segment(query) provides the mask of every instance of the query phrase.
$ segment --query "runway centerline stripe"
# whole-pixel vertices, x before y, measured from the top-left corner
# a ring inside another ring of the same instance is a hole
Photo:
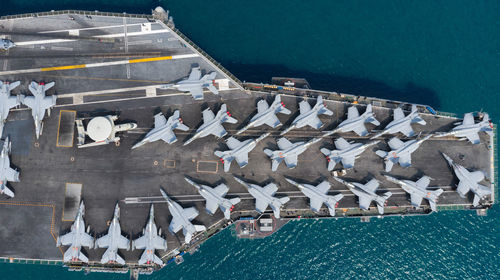
[[[108,66],[129,64],[140,63],[161,61],[168,60],[189,58],[198,57],[198,54],[192,53],[194,54],[188,54],[169,56],[154,57],[146,58],[125,60],[96,63],[83,64],[73,65],[60,66],[37,68],[29,69],[25,69],[6,71],[0,71],[0,75],[7,75],[29,73],[43,72],[54,71],[67,70],[98,67]]]

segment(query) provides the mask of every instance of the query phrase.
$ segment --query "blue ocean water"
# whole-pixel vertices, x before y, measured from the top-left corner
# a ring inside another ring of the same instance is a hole
[[[500,61],[500,1],[402,1],[326,1],[208,1],[74,0],[19,1],[7,0],[0,9],[0,15],[57,9],[80,9],[137,13],[147,13],[158,4],[170,10],[177,26],[196,43],[242,80],[267,82],[273,76],[307,77],[313,88],[332,90],[428,104],[439,110],[460,113],[482,109],[488,112],[495,123],[499,123]],[[442,212],[422,217],[372,219],[371,223],[360,223],[358,219],[292,221],[275,235],[262,240],[238,240],[227,230],[207,241],[195,255],[185,257],[185,262],[179,266],[171,265],[151,276],[141,279],[343,279],[420,278],[441,279],[445,278],[500,279],[500,212],[497,204],[485,217],[477,217],[474,212],[458,211]],[[54,278],[109,279],[127,279],[127,275],[73,273],[55,266],[13,265],[0,264],[1,279],[50,279]]]

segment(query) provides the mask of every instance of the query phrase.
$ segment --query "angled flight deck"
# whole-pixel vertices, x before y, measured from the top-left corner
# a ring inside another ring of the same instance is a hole
[[[167,242],[167,250],[157,250],[156,254],[166,262],[177,249],[189,249],[181,232],[174,234],[167,231],[172,218],[159,187],[183,208],[195,207],[199,214],[192,222],[207,227],[207,232],[193,233],[192,246],[196,245],[227,224],[222,210],[209,215],[206,210],[206,201],[193,186],[186,182],[185,176],[202,185],[215,186],[223,183],[229,187],[226,199],[240,198],[230,215],[233,220],[246,216],[257,217],[254,198],[234,178],[240,178],[250,184],[265,185],[272,182],[278,187],[276,197],[290,197],[280,212],[281,218],[314,217],[331,217],[328,208],[324,206],[316,213],[311,211],[308,198],[285,178],[301,184],[317,185],[325,179],[331,184],[329,195],[343,194],[334,216],[379,215],[373,204],[368,212],[361,212],[355,195],[342,184],[333,179],[327,160],[319,149],[335,150],[334,141],[339,138],[364,144],[372,142],[369,138],[382,130],[393,118],[394,103],[378,100],[355,105],[346,95],[315,91],[305,91],[292,88],[280,89],[270,85],[242,84],[182,38],[176,30],[151,17],[107,16],[97,13],[70,12],[63,14],[54,13],[34,17],[4,18],[0,20],[0,33],[16,43],[16,47],[0,54],[0,81],[21,81],[11,94],[29,94],[28,85],[32,82],[55,82],[55,86],[47,92],[47,96],[58,95],[50,116],[45,116],[42,135],[37,140],[31,111],[25,105],[11,110],[2,134],[12,140],[11,166],[20,169],[20,182],[9,183],[15,194],[15,198],[0,197],[0,221],[15,221],[15,228],[5,223],[0,224],[0,236],[9,242],[0,242],[0,258],[9,259],[61,260],[66,247],[56,248],[56,237],[68,232],[73,222],[63,213],[76,211],[82,198],[85,204],[85,223],[94,239],[106,234],[116,203],[120,205],[120,223],[122,234],[131,241],[140,237],[145,226],[153,203],[155,224]],[[395,164],[390,173],[384,173],[384,160],[374,153],[378,150],[389,150],[387,143],[394,135],[387,134],[377,138],[378,143],[366,149],[356,160],[355,166],[343,177],[346,181],[364,183],[375,177],[380,183],[379,190],[392,192],[383,215],[425,214],[430,211],[427,203],[418,211],[413,208],[405,191],[399,185],[386,181],[385,174],[400,179],[416,180],[424,175],[433,178],[429,186],[439,186],[443,191],[439,198],[438,207],[457,206],[473,209],[471,195],[462,198],[455,190],[458,180],[440,153],[445,153],[459,164],[472,170],[482,170],[488,174],[483,184],[493,189],[494,154],[493,137],[485,133],[479,133],[481,144],[473,145],[453,137],[429,138],[412,155],[411,167],[405,168]],[[309,127],[295,128],[284,136],[293,143],[318,138],[298,159],[296,167],[290,170],[283,163],[273,173],[271,161],[263,149],[278,150],[279,129],[268,126],[251,127],[238,134],[256,113],[258,101],[264,100],[271,105],[277,93],[281,93],[281,101],[292,114],[276,114],[283,127],[289,127],[298,115],[301,100],[314,105],[319,94],[331,115],[318,115],[319,120],[325,125],[320,130]],[[61,119],[67,112],[72,112],[79,118],[87,119],[94,116],[119,115],[120,121],[137,123],[138,128],[124,132],[117,144],[78,149],[76,145],[65,147],[57,145],[61,132],[72,138]],[[226,103],[228,113],[239,122],[223,124],[228,135],[218,140],[214,137],[199,138],[190,145],[183,146],[203,122],[203,111],[208,108],[216,112]],[[161,112],[168,118],[177,110],[188,131],[175,130],[177,142],[154,141],[132,150],[154,126],[154,116]],[[240,141],[255,139],[269,132],[248,154],[248,163],[242,168],[236,164],[231,165],[227,173],[214,151],[226,149],[224,140],[231,136]],[[349,107],[356,106],[359,112],[364,112],[368,103],[372,104],[372,110],[381,125],[365,124],[370,133],[364,137],[352,132],[322,136],[345,120]],[[203,100],[195,100],[190,93],[162,86],[179,82],[188,77],[194,67],[199,67],[203,74],[214,72],[218,96],[205,88]],[[427,124],[414,126],[415,135],[450,131],[460,119],[428,114],[423,106],[419,106],[419,115]],[[119,250],[128,267],[137,267],[143,250]],[[91,267],[110,268],[99,264],[106,249],[84,249]],[[487,208],[493,203],[495,192],[481,201],[481,207]],[[401,103],[406,115],[412,106]],[[396,136],[406,142],[410,138]]]

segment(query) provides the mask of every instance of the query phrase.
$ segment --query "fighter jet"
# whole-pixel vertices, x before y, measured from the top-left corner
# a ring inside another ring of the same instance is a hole
[[[6,51],[16,46],[16,44],[12,41],[8,39],[0,39],[0,50]]]
[[[257,104],[257,114],[254,116],[252,118],[248,124],[237,132],[236,134],[240,134],[248,129],[253,127],[257,127],[265,124],[273,128],[275,128],[282,125],[278,118],[277,118],[276,114],[280,113],[288,115],[292,112],[285,107],[284,103],[281,100],[281,95],[276,95],[275,99],[270,107],[265,100],[260,100]]]
[[[370,138],[373,139],[379,137],[385,134],[395,134],[399,132],[403,133],[406,137],[410,137],[415,134],[410,124],[417,123],[421,125],[426,125],[426,121],[421,118],[418,113],[417,106],[412,104],[412,110],[406,117],[404,114],[402,109],[398,107],[394,111],[394,120],[389,123],[384,129],[384,130]]]
[[[480,200],[486,196],[492,193],[491,189],[483,185],[479,184],[484,178],[484,173],[480,171],[476,171],[470,172],[464,167],[454,162],[450,157],[443,153],[442,153],[448,163],[453,169],[456,175],[459,180],[459,184],[457,186],[457,192],[463,199],[470,190],[474,193],[473,206],[475,207],[479,205]]]
[[[30,83],[29,89],[34,96],[28,96],[20,95],[20,102],[32,109],[32,115],[34,119],[35,125],[36,134],[37,140],[41,134],[43,129],[43,124],[42,122],[46,109],[49,117],[50,117],[50,109],[57,104],[56,103],[57,95],[46,96],[46,91],[53,87],[56,84],[53,82],[46,84],[42,82],[40,83],[32,82]]]
[[[234,124],[238,122],[235,118],[231,117],[231,113],[227,109],[226,104],[222,104],[220,109],[216,115],[208,108],[203,111],[203,119],[204,123],[198,128],[194,136],[187,141],[183,144],[184,146],[199,138],[201,138],[209,135],[213,135],[220,138],[226,135],[227,133],[222,124],[226,122]]]
[[[388,144],[392,151],[388,152],[381,150],[376,151],[377,155],[385,160],[385,171],[387,172],[391,171],[394,164],[399,162],[400,166],[405,168],[411,166],[411,155],[414,151],[418,149],[421,144],[428,139],[434,135],[430,134],[418,140],[417,139],[411,140],[404,142],[399,139],[395,137],[388,141]]]
[[[279,150],[273,151],[269,149],[263,149],[267,156],[269,156],[272,161],[272,171],[276,171],[280,163],[284,160],[288,168],[295,168],[298,163],[298,157],[301,153],[305,152],[307,148],[321,140],[320,138],[315,138],[307,142],[298,142],[292,143],[284,137],[278,140],[277,143]]]
[[[188,129],[190,128],[183,124],[180,114],[179,110],[175,110],[173,115],[169,117],[167,121],[164,115],[160,112],[154,116],[154,127],[151,131],[146,134],[145,138],[138,143],[133,146],[132,149],[139,147],[147,143],[156,141],[160,139],[169,144],[171,144],[177,141],[177,139],[173,131],[174,129],[178,129],[184,131],[190,130]]]
[[[229,199],[224,198],[227,193],[229,189],[225,184],[220,184],[214,188],[204,185],[200,185],[185,177],[186,181],[197,189],[200,194],[206,201],[206,210],[210,215],[214,215],[218,207],[219,207],[224,214],[225,219],[230,219],[230,214],[236,204],[237,204],[242,200],[238,197]]]
[[[215,151],[214,154],[221,159],[220,160],[224,165],[224,171],[228,173],[232,161],[235,160],[241,168],[245,167],[248,163],[248,153],[252,151],[260,141],[267,137],[271,133],[266,133],[255,139],[249,139],[241,142],[233,137],[231,137],[226,140],[226,144],[230,150],[226,151]]]
[[[3,133],[3,128],[9,114],[10,109],[20,105],[19,97],[13,96],[9,93],[20,84],[20,80],[12,83],[4,82],[0,81],[0,118],[0,139]]]
[[[322,96],[318,95],[316,104],[312,109],[308,101],[304,100],[299,103],[299,108],[300,114],[297,116],[289,127],[281,132],[280,135],[283,135],[295,128],[301,128],[307,125],[313,128],[317,129],[321,128],[323,124],[317,115],[324,114],[330,116],[334,113],[327,108],[325,103],[323,103]]]
[[[458,123],[455,124],[460,124],[455,127],[449,132],[444,133],[438,132],[435,137],[453,136],[464,139],[468,139],[472,144],[480,144],[480,139],[478,134],[481,130],[491,135],[493,134],[493,126],[490,120],[488,114],[484,114],[482,121],[475,123],[474,118],[472,113],[465,113],[462,124]]]
[[[172,216],[172,219],[169,226],[169,230],[173,233],[177,232],[182,228],[185,239],[185,244],[190,244],[193,234],[197,232],[206,230],[206,227],[202,225],[193,225],[191,222],[194,218],[198,216],[199,212],[194,208],[196,207],[183,208],[177,203],[170,199],[164,191],[160,189],[161,194],[165,199],[167,201],[169,210]]]
[[[333,130],[325,132],[323,136],[324,137],[328,136],[335,133],[343,133],[353,131],[360,136],[364,136],[369,135],[364,123],[370,123],[376,126],[380,126],[380,122],[376,119],[374,114],[372,110],[372,105],[370,104],[366,106],[366,111],[360,116],[356,107],[352,106],[348,108],[347,119],[342,122]]]
[[[217,74],[216,72],[212,72],[201,77],[200,67],[193,67],[189,76],[189,77],[175,84],[169,84],[160,86],[160,88],[166,89],[175,88],[181,91],[186,92],[190,92],[195,100],[203,100],[204,97],[203,93],[203,89],[206,88],[218,96],[218,91],[215,85],[215,78]]]
[[[11,149],[11,143],[8,136],[4,142],[3,148],[0,154],[0,194],[4,194],[10,197],[14,197],[13,191],[6,185],[8,181],[15,182],[19,182],[19,172],[15,170],[10,167],[10,161],[9,156]]]
[[[101,259],[101,263],[104,264],[110,262],[115,262],[124,265],[125,263],[124,259],[118,255],[118,249],[124,249],[129,250],[129,239],[121,234],[121,229],[119,221],[120,210],[118,202],[115,207],[114,214],[113,218],[109,226],[108,233],[104,236],[101,237],[96,240],[96,244],[97,248],[107,248]]]
[[[397,179],[391,176],[385,175],[388,180],[399,185],[410,195],[411,201],[411,205],[418,208],[421,204],[423,198],[427,199],[432,210],[433,211],[437,211],[436,206],[437,201],[439,196],[443,193],[443,189],[431,190],[426,190],[430,182],[430,177],[426,176],[421,177],[418,181],[403,180]]]
[[[371,179],[368,183],[364,184],[359,183],[355,182],[349,182],[334,176],[334,179],[343,184],[347,186],[351,192],[358,196],[360,209],[364,210],[368,210],[372,201],[375,201],[378,209],[379,214],[383,214],[387,199],[393,194],[389,191],[387,191],[381,195],[378,195],[376,192],[379,186],[379,182],[375,179]]]
[[[71,227],[71,231],[68,233],[58,237],[56,242],[58,247],[62,245],[66,246],[70,246],[66,251],[63,258],[64,262],[72,262],[79,261],[83,262],[88,263],[88,257],[84,255],[81,251],[81,247],[94,248],[94,238],[88,234],[85,230],[85,225],[83,217],[85,213],[85,209],[83,201],[80,204],[79,210],[77,214],[74,222]]]
[[[263,213],[269,205],[272,209],[276,218],[280,218],[280,208],[291,199],[288,197],[283,197],[279,198],[273,197],[278,189],[275,183],[270,183],[263,187],[253,184],[247,183],[238,178],[234,177],[235,180],[247,188],[248,192],[255,198],[256,202],[256,206],[255,208],[258,213]]]
[[[145,264],[149,264],[154,263],[161,266],[165,263],[155,254],[155,250],[167,250],[167,243],[165,239],[161,237],[161,231],[158,231],[154,220],[154,208],[152,204],[150,210],[149,220],[146,226],[143,230],[143,235],[132,242],[132,249],[145,249],[141,257],[138,262],[140,265]]]
[[[332,171],[338,162],[342,162],[343,167],[346,169],[352,168],[354,167],[355,159],[368,148],[376,144],[380,141],[373,141],[365,144],[359,143],[352,143],[347,142],[344,138],[339,138],[334,142],[337,150],[330,150],[323,147],[320,151],[327,157],[328,165],[328,171]]]
[[[315,186],[308,184],[301,184],[294,181],[288,178],[285,178],[290,184],[294,185],[300,189],[300,191],[310,199],[310,209],[316,213],[318,213],[323,203],[328,207],[330,216],[335,216],[335,210],[338,205],[339,201],[343,198],[343,194],[339,194],[332,196],[328,194],[330,187],[330,183],[326,180]]]

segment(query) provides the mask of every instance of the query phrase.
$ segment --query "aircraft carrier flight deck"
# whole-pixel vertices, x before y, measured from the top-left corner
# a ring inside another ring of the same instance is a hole
[[[385,172],[384,160],[376,154],[377,150],[390,150],[386,142],[396,135],[386,134],[375,139],[380,141],[357,157],[354,167],[343,172],[340,162],[334,172],[327,169],[328,162],[320,148],[335,149],[333,141],[341,136],[350,142],[369,143],[371,137],[392,121],[394,108],[401,107],[406,115],[410,113],[411,104],[307,89],[256,83],[242,83],[177,31],[167,13],[156,11],[154,16],[131,15],[76,11],[65,11],[2,17],[0,21],[0,35],[17,45],[0,53],[0,81],[21,82],[10,94],[14,95],[30,95],[29,83],[55,83],[46,96],[57,95],[57,104],[45,116],[41,135],[37,140],[31,109],[24,105],[11,109],[3,131],[3,140],[8,136],[11,144],[10,166],[20,172],[20,182],[7,183],[16,196],[0,195],[0,219],[5,222],[0,223],[0,259],[12,262],[23,260],[61,263],[67,246],[56,247],[57,237],[69,231],[82,199],[85,204],[85,226],[90,228],[89,234],[96,238],[106,235],[117,201],[121,209],[120,220],[122,234],[130,240],[138,238],[147,222],[151,204],[154,204],[155,222],[167,244],[167,250],[158,250],[157,254],[166,263],[180,253],[192,249],[215,233],[241,218],[262,216],[255,210],[255,199],[234,177],[262,186],[273,181],[278,186],[277,197],[289,196],[290,200],[281,209],[281,219],[331,217],[324,206],[318,214],[310,210],[308,198],[295,186],[284,180],[290,178],[300,183],[315,185],[326,179],[331,185],[329,195],[344,194],[336,209],[336,217],[367,217],[380,215],[373,203],[368,211],[360,210],[358,198],[343,184],[334,179],[335,174],[348,181],[366,183],[373,177],[380,182],[379,192],[389,191],[393,194],[386,202],[384,216],[426,214],[432,212],[426,199],[418,209],[411,205],[408,194],[398,185],[387,180],[384,175],[415,181],[424,175],[432,178],[429,186],[443,189],[437,205],[439,211],[450,209],[487,209],[496,201],[495,134],[479,133],[480,143],[475,145],[451,136],[429,138],[411,156],[411,167],[404,168],[396,163],[390,172]],[[293,142],[321,139],[298,156],[298,166],[290,170],[283,161],[274,173],[271,169],[271,161],[263,149],[277,150],[280,134],[299,114],[299,103],[305,99],[313,108],[318,96],[322,96],[326,106],[334,114],[318,116],[324,124],[319,130],[308,127],[294,129],[282,136]],[[79,120],[85,126],[92,117],[117,115],[116,124],[135,123],[136,128],[116,133],[120,140],[104,145],[79,147]],[[185,208],[193,206],[200,212],[192,223],[206,226],[207,230],[195,234],[191,243],[186,245],[182,231],[174,234],[167,230],[172,217],[166,202],[159,191],[161,186],[174,202]],[[486,175],[481,184],[491,189],[491,194],[482,198],[479,205],[474,208],[472,191],[463,198],[456,191],[458,180],[442,153],[468,169],[483,171]],[[205,199],[183,177],[213,187],[224,182],[229,188],[226,198],[240,198],[231,213],[231,220],[226,220],[220,209],[212,216],[205,211]],[[131,268],[150,271],[160,268],[155,264],[137,265],[144,250],[119,250],[127,264],[103,264],[99,262],[106,249],[84,248],[90,263],[68,263],[70,267],[123,271]],[[160,140],[132,149],[154,126],[154,116],[162,112],[168,119],[178,109],[184,125],[189,127],[188,131],[175,130],[177,142],[168,144]],[[271,132],[249,154],[248,166],[241,168],[234,161],[228,172],[224,172],[223,163],[213,152],[228,150],[225,140],[232,136],[241,141],[261,136],[266,132]],[[421,138],[432,133],[450,131],[462,117],[445,116],[424,105],[417,105],[418,112],[427,125],[411,124],[416,134],[412,138],[397,134],[402,141]],[[230,115],[237,120],[237,124],[223,123],[228,134],[221,140],[211,135],[183,145],[203,123],[203,110],[210,108],[216,115],[222,104],[226,104]],[[345,119],[349,107],[356,106],[361,115],[370,103],[381,126],[365,124],[370,134],[362,136],[349,132],[322,137],[324,132],[335,128]],[[291,115],[276,114],[283,125],[274,129],[268,126],[254,127],[235,135],[256,113],[257,101],[265,99],[270,105],[278,94]],[[204,74],[216,72],[213,84],[218,90],[218,96],[205,88],[202,100],[195,100],[190,93],[167,87],[188,77],[194,67]],[[272,216],[271,208],[267,208],[265,215]]]

